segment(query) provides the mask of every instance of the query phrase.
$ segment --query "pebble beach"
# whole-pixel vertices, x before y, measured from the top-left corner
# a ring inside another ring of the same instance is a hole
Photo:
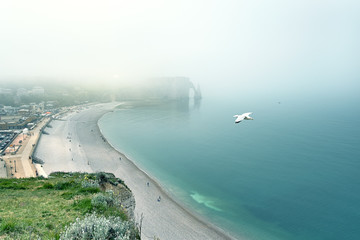
[[[96,172],[103,171],[113,173],[117,177],[125,181],[125,183],[132,191],[134,195],[136,203],[135,212],[135,220],[139,222],[142,217],[142,239],[153,239],[157,237],[163,240],[166,239],[178,240],[189,239],[233,239],[220,229],[207,222],[200,217],[194,215],[166,193],[163,188],[147,174],[136,166],[133,162],[124,155],[113,148],[102,135],[98,125],[98,119],[106,113],[115,110],[113,109],[121,103],[112,102],[114,103],[98,104],[89,106],[67,112],[52,121],[46,131],[50,134],[41,136],[35,156],[44,161],[43,168],[46,174],[57,171],[76,172]]]

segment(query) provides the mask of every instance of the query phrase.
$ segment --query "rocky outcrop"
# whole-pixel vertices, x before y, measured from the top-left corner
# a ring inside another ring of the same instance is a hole
[[[135,200],[135,199],[130,189],[128,189],[125,185],[121,184],[117,184],[107,183],[105,185],[106,191],[109,190],[113,191],[115,196],[118,198],[126,212],[129,218],[129,219],[134,220]]]
[[[164,77],[162,78],[156,78],[150,79],[144,83],[140,84],[135,87],[128,87],[123,89],[118,92],[119,99],[152,99],[169,100],[173,100],[190,99],[190,92],[193,91],[193,95],[194,99],[201,99],[201,94],[199,86],[195,87],[188,77]]]
[[[164,78],[156,78],[151,80],[150,82],[151,84],[149,93],[153,95],[154,97],[170,99],[187,99],[189,98],[190,90],[194,91],[194,98],[201,98],[200,88],[195,88],[193,84],[188,77],[166,77]]]
[[[111,173],[107,173],[101,172],[100,173],[96,173],[96,177],[99,182],[100,187],[105,191],[109,191],[110,189],[113,193],[115,197],[116,196],[123,208],[126,212],[129,218],[129,219],[134,220],[135,200],[134,196],[131,191],[124,182],[120,179],[115,177],[115,175]]]

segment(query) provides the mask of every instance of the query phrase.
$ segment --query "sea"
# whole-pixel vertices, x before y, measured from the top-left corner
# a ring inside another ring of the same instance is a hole
[[[264,96],[248,98],[222,98],[214,96],[196,100],[180,100],[155,105],[147,104],[119,109],[103,116],[99,121],[99,125],[104,135],[114,147],[123,152],[141,168],[152,176],[175,198],[187,208],[238,238],[247,239],[288,240],[359,239],[360,235],[360,114],[358,97],[331,99],[290,97],[279,99]],[[251,111],[253,119],[235,124],[233,115]]]

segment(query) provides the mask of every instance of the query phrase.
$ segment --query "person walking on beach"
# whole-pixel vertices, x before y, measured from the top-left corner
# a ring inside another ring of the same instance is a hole
[[[159,203],[161,200],[161,196],[159,196],[157,200]]]

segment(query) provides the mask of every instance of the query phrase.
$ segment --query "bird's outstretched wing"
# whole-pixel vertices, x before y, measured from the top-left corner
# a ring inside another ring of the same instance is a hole
[[[245,116],[243,115],[238,115],[237,120],[236,118],[235,123],[238,123],[242,121],[243,119],[244,121]]]
[[[238,117],[240,115],[235,115],[232,117]]]
[[[247,117],[251,114],[252,114],[252,112],[248,112],[248,113],[241,114]]]

